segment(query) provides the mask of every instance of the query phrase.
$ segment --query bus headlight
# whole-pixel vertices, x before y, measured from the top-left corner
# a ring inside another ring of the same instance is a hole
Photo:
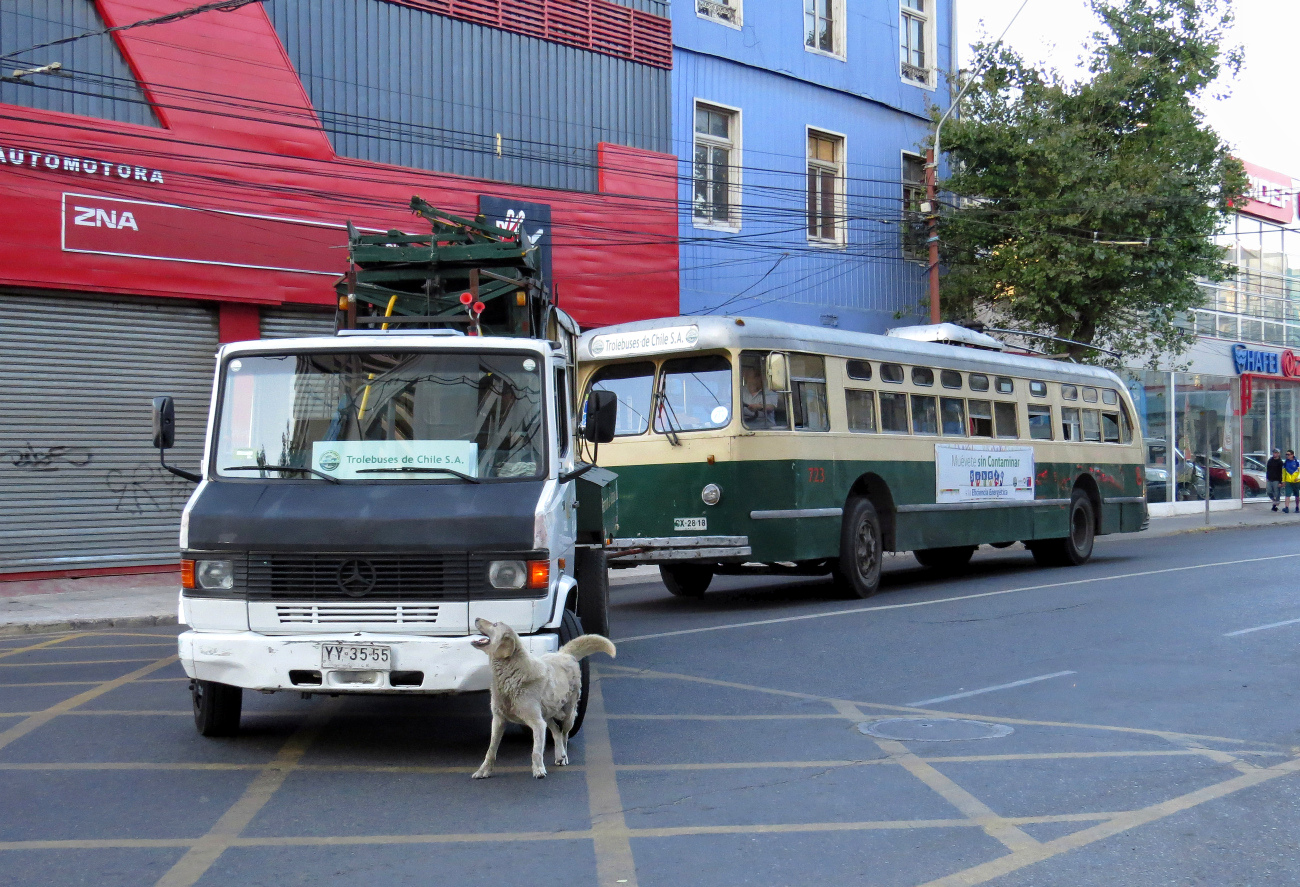
[[[701,490],[701,498],[704,503],[711,506],[719,503],[721,498],[722,492],[719,486],[710,482]]]
[[[234,565],[232,561],[226,560],[197,560],[194,570],[198,586],[203,589],[232,589],[234,584]]]

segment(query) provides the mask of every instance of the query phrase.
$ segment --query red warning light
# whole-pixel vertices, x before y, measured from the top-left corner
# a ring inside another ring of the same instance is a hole
[[[482,313],[485,309],[485,304],[481,302],[475,302],[473,306],[473,312],[477,315]]]
[[[459,300],[462,305],[470,305],[473,300],[473,295],[468,292],[464,292],[460,295]]]

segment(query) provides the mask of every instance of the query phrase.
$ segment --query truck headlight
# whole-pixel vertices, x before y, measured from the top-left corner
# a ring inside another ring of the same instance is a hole
[[[528,574],[525,562],[520,560],[491,561],[488,571],[489,582],[492,587],[500,589],[521,589],[525,586]]]
[[[701,498],[704,503],[711,506],[719,503],[721,498],[722,492],[719,486],[710,482],[701,490]]]
[[[197,581],[198,587],[205,589],[231,589],[234,585],[234,565],[232,560],[198,560],[195,564],[195,577]]]

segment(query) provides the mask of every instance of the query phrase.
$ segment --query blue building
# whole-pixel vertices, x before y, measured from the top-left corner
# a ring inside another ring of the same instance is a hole
[[[948,102],[956,0],[687,0],[673,3],[673,138],[679,162],[682,314],[748,314],[870,332],[924,320],[926,295],[924,237],[917,220],[924,187],[922,147],[929,130],[928,106]]]

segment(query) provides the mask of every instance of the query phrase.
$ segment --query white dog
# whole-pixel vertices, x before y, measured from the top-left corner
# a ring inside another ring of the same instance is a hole
[[[597,652],[616,657],[616,647],[608,638],[593,634],[582,635],[568,642],[556,652],[535,657],[525,648],[516,632],[503,622],[492,623],[480,618],[475,621],[476,630],[485,637],[475,638],[471,643],[487,653],[492,670],[491,703],[492,720],[490,745],[482,765],[473,775],[474,779],[490,778],[507,721],[527,725],[533,733],[532,776],[545,778],[544,751],[546,730],[549,725],[555,748],[555,765],[568,765],[567,740],[575,720],[581,692],[580,659]]]

